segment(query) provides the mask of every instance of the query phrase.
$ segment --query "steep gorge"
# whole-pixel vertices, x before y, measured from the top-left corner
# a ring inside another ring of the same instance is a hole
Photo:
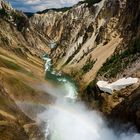
[[[92,108],[99,110],[111,118],[118,116],[118,119],[125,122],[132,121],[140,130],[139,99],[139,84],[129,87],[112,95],[109,95],[98,90],[96,86],[96,80],[104,79],[110,81],[114,81],[119,78],[130,76],[140,78],[140,58],[139,60],[140,52],[140,0],[103,0],[93,5],[89,5],[85,2],[81,2],[74,6],[65,10],[47,10],[49,11],[36,14],[29,18],[23,13],[13,8],[2,0],[0,0],[0,70],[0,81],[2,81],[1,89],[2,89],[1,93],[8,95],[1,98],[7,99],[12,98],[12,102],[8,103],[19,111],[9,111],[9,107],[7,110],[7,101],[5,104],[0,113],[2,116],[0,123],[6,127],[6,134],[8,130],[7,126],[9,126],[9,116],[3,123],[3,117],[5,117],[5,112],[9,112],[10,119],[14,118],[13,116],[14,112],[21,114],[21,117],[14,116],[19,121],[12,121],[18,129],[20,127],[20,134],[25,135],[26,139],[44,139],[42,134],[41,137],[31,134],[36,132],[41,133],[37,124],[25,115],[14,102],[21,103],[31,102],[36,107],[41,104],[45,105],[49,103],[51,99],[50,95],[36,87],[41,84],[46,85],[46,81],[43,79],[45,74],[43,68],[44,63],[42,59],[42,56],[47,53],[52,60],[55,71],[60,71],[70,75],[79,84],[80,90],[79,96]],[[29,108],[30,115],[37,114],[36,110]],[[11,140],[12,137],[14,140],[17,134],[15,134],[6,139]],[[80,106],[73,105],[77,107],[74,111],[80,112],[76,109]],[[29,119],[29,123],[24,120],[24,118]],[[62,104],[55,104],[59,107]],[[61,80],[65,82],[65,79],[58,79]],[[24,123],[19,122],[23,119]],[[67,90],[71,90],[71,86]],[[123,110],[122,114],[119,113]]]
[[[44,63],[41,57],[45,53],[50,51],[49,45],[49,38],[45,38],[42,34],[37,31],[34,26],[32,26],[29,20],[26,15],[19,11],[12,8],[6,1],[0,0],[0,140],[17,140],[21,139],[22,140],[36,139],[45,140],[44,135],[41,130],[41,128],[37,122],[32,120],[34,119],[24,114],[19,105],[21,103],[31,102],[35,104],[48,104],[50,97],[45,92],[40,90],[36,88],[36,85],[47,82],[44,79]],[[34,110],[36,111],[30,110],[30,114],[34,114],[38,109]]]
[[[121,24],[119,28],[118,24],[120,23],[119,20],[121,17],[122,12],[125,8],[125,1],[118,2],[120,1],[104,1],[104,0],[100,2],[90,6],[85,3],[76,5],[68,11],[64,12],[60,12],[50,11],[45,14],[36,14],[30,19],[32,23],[38,26],[43,30],[44,34],[49,36],[51,38],[57,43],[57,47],[52,50],[51,56],[56,67],[56,69],[60,69],[67,73],[72,75],[78,80],[76,81],[83,80],[79,84],[84,88],[95,78],[97,73],[102,66],[110,56],[114,53],[116,49],[120,47],[123,41],[122,32],[121,30],[120,32]]]
[[[131,121],[139,120],[139,116],[137,112],[139,111],[139,107],[136,109],[130,107],[130,110],[127,107],[127,100],[134,100],[130,96],[135,96],[133,91],[139,87],[139,83],[136,87],[131,87],[127,90],[121,91],[112,95],[105,94],[98,90],[96,86],[96,81],[102,79],[107,80],[111,82],[117,79],[130,76],[140,78],[139,70],[140,68],[140,19],[140,1],[138,0],[133,1],[129,0],[103,0],[93,5],[89,5],[86,3],[80,3],[71,8],[66,11],[58,11],[52,10],[45,12],[41,14],[37,14],[33,15],[30,19],[31,23],[38,27],[43,34],[50,37],[52,41],[56,45],[51,51],[50,55],[53,61],[55,68],[71,75],[78,83],[82,92],[84,88],[85,89],[81,96],[90,106],[94,108],[96,107],[108,115],[112,115],[113,110],[113,116],[117,115],[127,120]],[[128,112],[121,115],[117,114],[118,112],[115,113],[115,109],[124,102],[126,102],[124,108]],[[134,112],[134,117],[128,118],[128,114],[132,116]],[[136,125],[139,127],[139,123],[137,121]],[[139,99],[135,102],[139,103]],[[139,89],[137,93],[139,93]],[[138,104],[135,106],[139,106]]]

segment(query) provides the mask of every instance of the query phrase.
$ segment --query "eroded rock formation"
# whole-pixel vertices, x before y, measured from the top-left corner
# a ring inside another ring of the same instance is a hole
[[[76,79],[79,84],[81,89],[86,89],[81,96],[85,100],[92,106],[97,105],[100,101],[104,101],[101,104],[101,110],[104,112],[110,110],[108,114],[113,110],[113,114],[117,115],[122,105],[120,104],[125,104],[123,108],[125,112],[120,116],[128,120],[138,120],[137,115],[135,115],[129,119],[128,115],[131,109],[135,112],[134,114],[139,114],[138,112],[139,108],[136,112],[133,107],[129,109],[127,106],[130,102],[138,105],[139,99],[136,100],[136,103],[133,98],[128,99],[119,97],[118,95],[117,100],[114,96],[118,93],[114,93],[114,95],[107,95],[101,99],[97,93],[97,91],[100,93],[99,89],[95,85],[98,80],[107,80],[112,82],[121,78],[130,76],[140,78],[139,72],[140,66],[140,1],[138,0],[130,1],[132,0],[102,0],[101,2],[91,5],[84,3],[80,3],[71,8],[66,11],[56,11],[50,10],[45,13],[41,14],[36,14],[30,19],[31,23],[38,27],[43,34],[49,36],[57,45],[57,47],[53,49],[50,55],[52,58],[56,69],[61,70],[71,75]],[[137,92],[131,92],[135,89],[128,88],[126,93],[124,90],[119,92],[125,96],[127,96],[128,92],[130,97],[137,96]],[[108,104],[108,107],[105,107],[105,104]],[[96,97],[97,103],[95,100]]]

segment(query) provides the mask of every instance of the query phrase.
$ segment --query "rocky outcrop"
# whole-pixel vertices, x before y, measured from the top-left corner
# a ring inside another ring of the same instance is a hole
[[[39,57],[44,53],[49,51],[49,46],[48,48],[49,40],[46,39],[48,38],[44,38],[44,36],[35,29],[35,27],[31,25],[29,20],[26,15],[25,15],[21,12],[14,9],[8,4],[4,1],[3,0],[1,1],[0,18],[0,46],[8,50],[12,51],[18,55],[21,56],[27,57],[26,53],[29,53],[33,55],[37,55]]]
[[[58,46],[52,49],[50,56],[52,57],[54,65],[56,69],[61,70],[72,75],[76,79],[79,84],[81,89],[85,91],[81,95],[82,99],[89,103],[90,106],[100,108],[103,112],[107,114],[119,116],[118,118],[123,118],[127,121],[130,120],[134,122],[139,127],[138,119],[139,113],[139,104],[139,99],[134,97],[138,97],[138,85],[135,89],[131,87],[121,91],[117,92],[112,95],[104,94],[100,94],[101,92],[96,86],[97,80],[106,80],[112,82],[121,78],[130,76],[139,78],[140,60],[140,19],[140,1],[138,0],[130,1],[132,0],[102,0],[102,1],[93,5],[87,4],[83,2],[76,5],[72,8],[67,11],[53,11],[51,10],[46,13],[40,14],[36,14],[30,18],[31,23],[35,25],[44,34],[50,37]],[[119,114],[119,110],[123,112],[122,114]],[[133,112],[135,114],[133,118],[132,116]],[[124,111],[121,110],[123,107]]]
[[[1,135],[0,139],[3,140],[17,140],[21,139],[24,140],[28,140],[37,139],[35,140],[41,139],[39,140],[44,140],[45,138],[43,134],[37,125],[22,112],[14,102],[9,96],[6,92],[2,85],[2,83],[0,83],[0,137]],[[28,133],[27,129],[31,130],[30,131],[30,133]],[[35,132],[39,132],[37,134],[33,133]],[[34,127],[33,124],[33,122],[34,123]],[[32,125],[32,130],[31,128]]]
[[[23,13],[19,11],[12,8],[9,4],[2,0],[0,2],[1,7],[0,12],[0,78],[2,78],[3,79],[4,87],[7,91],[12,99],[16,100],[17,101],[31,100],[35,102],[42,101],[42,103],[46,103],[48,96],[45,97],[45,93],[39,91],[35,88],[37,83],[38,78],[40,82],[44,82],[44,68],[43,64],[44,64],[43,60],[41,58],[44,54],[50,51],[50,49],[48,45],[50,40],[43,36],[30,22],[27,16]],[[44,95],[42,96],[44,97],[39,97],[40,94]],[[35,97],[33,100],[33,96]]]
[[[48,46],[50,40],[37,30],[30,22],[27,16],[21,12],[12,8],[10,5],[3,0],[0,0],[0,139],[3,140],[44,140],[45,138],[42,129],[39,124],[33,121],[37,114],[33,109],[29,109],[27,112],[21,108],[20,103],[29,103],[36,104],[43,110],[41,104],[47,104],[49,101],[49,96],[44,92],[35,87],[40,83],[45,83],[44,76],[43,60],[41,59],[42,55],[50,51],[49,44]],[[33,116],[27,116],[29,111],[30,113],[31,114],[35,113],[34,118],[30,118]]]
[[[27,99],[36,102],[39,100],[44,103],[45,103],[47,97],[43,94],[34,91],[32,87],[26,85],[30,83],[34,83],[35,79],[39,79],[40,81],[42,75],[40,71],[43,63],[38,58],[41,54],[48,52],[51,58],[52,58],[55,69],[60,70],[71,75],[79,83],[82,94],[80,94],[81,98],[87,102],[92,107],[96,107],[109,116],[117,116],[123,120],[134,122],[139,127],[139,86],[135,87],[130,87],[119,92],[114,92],[111,96],[105,93],[101,94],[100,90],[95,86],[96,80],[103,79],[113,82],[116,79],[128,76],[136,77],[140,78],[139,74],[140,64],[140,25],[140,0],[102,0],[95,3],[93,5],[82,2],[65,11],[57,10],[47,10],[47,13],[35,14],[29,20],[23,13],[13,9],[13,8],[1,0],[0,17],[0,44],[2,52],[0,50],[0,71],[5,81],[5,86],[9,94],[12,91],[11,97],[16,100]],[[34,127],[34,123],[25,125],[24,129],[25,129],[27,133],[32,133],[31,131]],[[19,91],[19,87],[23,88],[27,92],[32,94],[21,96],[24,92],[21,92],[22,94],[18,94],[15,90]],[[12,58],[7,56],[8,52],[13,55]],[[13,87],[10,86],[13,81],[16,83]],[[124,109],[122,114],[119,114],[122,108]],[[41,94],[42,98],[38,98]],[[10,77],[6,78],[10,75]]]
[[[117,49],[114,55],[109,59],[107,61],[100,70],[98,74],[98,78],[100,75],[106,79],[118,78],[122,78],[124,76],[128,76],[133,75],[134,77],[139,70],[140,48],[140,29],[139,31],[140,25],[140,17],[139,19],[140,13],[140,2],[136,0],[137,1],[133,2],[128,0],[126,2],[126,7],[123,11],[120,17],[119,22],[121,24],[117,25],[120,27],[121,33],[123,40],[121,47]]]
[[[118,103],[111,111],[111,112],[110,116],[117,119],[117,120],[120,120],[124,122],[132,122],[136,125],[134,126],[137,126],[138,130],[140,130],[140,87],[138,87],[138,88],[134,90],[131,94],[123,99],[122,102]],[[129,93],[128,91],[127,95]],[[122,98],[118,99],[121,100],[121,99]],[[117,115],[117,118],[116,117]]]
[[[123,40],[121,47],[116,49],[115,54],[110,57],[107,61],[102,67],[98,73],[95,80],[88,86],[87,91],[85,91],[86,95],[84,94],[81,96],[88,102],[90,106],[100,108],[101,111],[115,120],[120,121],[125,123],[132,122],[137,126],[138,130],[140,130],[139,115],[140,108],[139,107],[139,101],[140,103],[139,96],[139,83],[134,86],[127,87],[127,88],[118,92],[114,92],[113,95],[109,95],[98,90],[94,91],[96,82],[101,79],[108,80],[111,82],[123,77],[128,77],[130,76],[140,78],[140,45],[140,39],[139,41],[140,35],[139,29],[140,27],[140,22],[139,17],[140,9],[139,4],[140,6],[140,1],[135,0],[135,3],[131,1],[127,0],[126,3],[126,8],[123,10],[119,20],[119,25],[121,33]],[[96,95],[96,100],[95,97],[95,92],[99,92]]]
[[[122,35],[124,39],[123,44],[126,43],[121,48],[117,50],[115,55],[113,55],[111,59],[106,62],[99,72],[97,79],[100,79],[101,77],[112,81],[121,77],[126,76],[126,77],[131,76],[135,77],[140,78],[140,38],[140,29],[139,31],[140,25],[140,17],[139,19],[140,13],[140,1],[137,0],[134,2],[127,0],[126,3],[126,7],[124,11],[123,10],[120,20],[121,25],[122,23]],[[140,91],[139,90],[139,83],[134,86],[135,87],[131,86],[119,92],[116,92],[112,95],[102,94],[102,101],[101,110],[106,113],[112,117],[113,117],[124,122],[126,122],[130,121],[134,123],[140,131],[139,115],[140,107],[139,101],[140,103],[139,95]]]
[[[64,12],[49,11],[44,14],[35,14],[30,20],[33,24],[40,28],[40,32],[42,29],[44,34],[49,36],[53,41],[57,43],[57,47],[52,50],[51,56],[53,59],[56,69],[60,69],[67,73],[71,74],[78,81],[84,81],[78,83],[84,88],[95,78],[97,73],[102,66],[110,56],[114,53],[116,49],[120,47],[123,40],[121,33],[120,27],[118,27],[119,21],[121,17],[122,12],[125,8],[125,1],[119,1],[117,0],[113,1],[107,0],[103,0],[93,5],[89,5],[86,3],[76,5],[68,11]]]
[[[101,78],[108,79],[114,76],[120,75],[121,79],[125,68],[127,72],[128,67],[132,67],[132,63],[136,62],[136,60],[139,56],[139,1],[135,1],[136,4],[127,0],[122,1],[118,0],[110,1],[112,0],[103,0],[99,2],[92,5],[82,2],[76,5],[70,9],[66,11],[58,11],[48,10],[47,13],[40,14],[36,14],[30,18],[31,23],[32,23],[42,32],[46,35],[50,37],[57,45],[51,52],[51,56],[56,69],[61,70],[72,75],[77,81],[82,81],[84,82],[79,82],[80,86],[84,88],[92,81],[93,81],[98,73],[99,80],[101,74]],[[134,51],[137,51],[137,54],[134,54]],[[113,65],[117,62],[117,65]],[[119,64],[120,60],[122,62]]]

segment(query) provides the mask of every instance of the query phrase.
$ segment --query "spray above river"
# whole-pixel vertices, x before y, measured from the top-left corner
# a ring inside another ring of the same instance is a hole
[[[45,77],[47,81],[54,85],[52,90],[51,88],[46,86],[48,85],[42,87],[47,92],[52,95],[56,97],[56,99],[55,103],[53,103],[47,106],[45,111],[42,113],[38,115],[38,119],[46,122],[46,128],[45,130],[46,140],[139,140],[140,138],[140,134],[136,133],[132,128],[125,133],[122,133],[118,130],[117,132],[112,130],[113,129],[108,128],[106,123],[99,113],[95,111],[88,110],[83,103],[76,101],[76,100],[78,93],[77,87],[74,82],[71,78],[59,72],[57,72],[53,69],[52,65],[51,60],[48,55],[44,55],[43,59],[46,61],[45,67],[46,75]]]

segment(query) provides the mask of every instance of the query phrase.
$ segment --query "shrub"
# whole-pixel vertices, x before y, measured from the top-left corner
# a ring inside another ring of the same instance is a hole
[[[86,73],[91,70],[93,66],[95,63],[96,62],[90,59],[89,58],[86,62],[86,63],[82,68],[83,72]]]
[[[101,1],[102,0],[85,0],[85,3],[88,3],[89,7],[90,6]]]
[[[106,62],[100,70],[99,73],[101,75],[105,74],[103,75],[106,77],[114,77],[125,68],[130,64],[136,60],[139,55],[140,57],[140,39],[134,39],[127,47],[127,49],[120,54],[118,53],[114,55],[109,59]]]

